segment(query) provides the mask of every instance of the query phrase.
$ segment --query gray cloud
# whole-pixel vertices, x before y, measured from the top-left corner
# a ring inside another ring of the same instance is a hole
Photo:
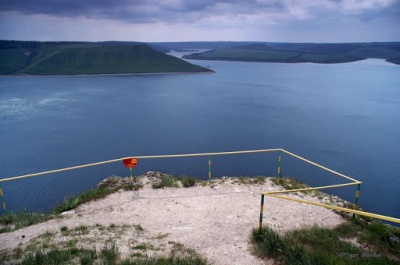
[[[84,1],[74,0],[41,0],[37,1],[23,0],[17,0],[13,1],[5,0],[0,0],[0,10],[5,11],[17,12],[17,13],[29,15],[36,14],[42,14],[54,16],[68,17],[85,16],[83,17],[109,16],[120,13],[128,8],[144,5],[147,1],[135,0],[121,0],[117,1],[99,0],[88,0]]]
[[[155,36],[169,32],[168,38],[186,38],[190,36],[196,37],[200,34],[209,38],[210,34],[214,34],[214,38],[222,38],[225,34],[239,38],[268,39],[272,36],[280,40],[290,38],[295,34],[305,36],[309,39],[330,39],[336,41],[331,32],[338,34],[345,33],[352,39],[374,39],[371,34],[383,39],[382,34],[386,34],[384,39],[396,40],[400,38],[400,33],[394,29],[400,24],[400,0],[241,0],[35,0],[0,0],[0,29],[8,33],[2,36],[16,36],[13,32],[22,31],[28,27],[33,28],[35,32],[46,32],[50,25],[34,27],[28,22],[24,24],[20,21],[52,21],[60,24],[65,31],[69,32],[74,21],[82,21],[82,29],[86,24],[87,30],[101,35],[106,34],[105,29],[98,33],[98,27],[92,25],[97,22],[104,28],[108,28],[108,34],[116,34],[127,35],[122,32],[128,28],[132,29],[135,33],[145,36]],[[53,33],[40,33],[46,36],[57,35],[56,28]],[[376,33],[370,32],[373,27]],[[30,16],[32,15],[47,15],[45,16]]]
[[[109,19],[136,22],[184,21],[188,21],[195,17],[207,17],[213,15],[221,15],[256,14],[262,12],[268,13],[273,12],[283,13],[287,8],[285,1],[273,0],[248,0],[242,1],[238,0],[234,1],[230,0],[162,0],[120,0],[116,1],[104,0],[42,0],[35,1],[29,0],[0,0],[0,10],[3,12],[14,12],[27,15],[42,14],[59,17],[84,17],[92,19]]]
[[[129,23],[174,22],[193,22],[194,20],[205,19],[212,16],[225,16],[236,17],[242,15],[253,16],[263,16],[267,19],[280,17],[287,20],[320,18],[322,13],[325,18],[342,16],[353,17],[360,20],[369,21],[381,16],[391,15],[400,17],[400,1],[378,0],[363,0],[353,1],[331,0],[320,1],[308,0],[195,0],[120,0],[116,1],[110,0],[39,0],[35,1],[29,0],[0,0],[0,11],[5,12],[14,12],[25,15],[42,14],[58,17],[83,17],[91,19],[107,19],[125,21]]]

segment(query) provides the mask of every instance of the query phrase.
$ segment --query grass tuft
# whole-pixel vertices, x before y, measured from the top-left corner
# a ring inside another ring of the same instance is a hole
[[[94,263],[94,262],[97,258],[97,254],[95,250],[84,249],[86,250],[82,250],[82,254],[80,256],[80,264],[83,265],[90,265]]]
[[[280,235],[268,227],[261,229],[254,229],[251,234],[250,239],[255,251],[258,256],[272,258],[284,264],[397,264],[400,257],[400,246],[398,238],[400,238],[400,229],[386,225],[380,222],[374,222],[364,226],[349,221],[333,229],[328,229],[315,226],[311,228],[291,231],[284,235]],[[359,244],[355,244],[342,240],[344,238],[356,238]],[[363,247],[358,246],[362,243]]]
[[[27,212],[23,211],[25,212],[19,212],[15,213],[15,212],[8,213],[7,218],[5,217],[0,218],[0,233],[8,232],[12,231],[35,224],[39,223],[44,222],[53,218],[55,217],[50,213],[46,214]]]
[[[102,256],[104,260],[104,264],[116,264],[116,262],[118,258],[119,255],[118,248],[115,243],[111,243],[113,244],[107,245],[107,243],[101,251],[100,255]]]
[[[284,177],[286,178],[271,178],[271,179],[274,184],[282,186],[284,189],[288,190],[299,189],[308,188],[310,187],[306,184],[296,179],[288,177]]]
[[[179,178],[178,176],[178,180],[182,182],[183,187],[187,187],[186,188],[195,186],[198,181],[195,178],[191,177],[184,176],[180,176]]]
[[[240,176],[238,177],[232,177],[228,178],[231,179],[232,183],[242,185],[240,184],[249,185],[261,185],[265,183],[265,181],[266,181],[264,176],[249,177],[247,176]]]
[[[184,256],[183,257],[171,255],[167,257],[151,257],[139,258],[135,260],[131,261],[130,260],[126,260],[120,263],[122,265],[195,265],[193,264],[200,265],[206,265],[210,263],[205,259],[197,255],[188,254]]]
[[[87,202],[102,198],[117,191],[118,190],[106,187],[104,188],[95,188],[81,194],[78,194],[64,200],[62,203],[55,207],[54,211],[44,214],[40,213],[26,212],[18,212],[16,213],[12,212],[7,215],[7,217],[0,217],[0,233],[8,232],[12,231],[39,223],[58,217],[57,214],[77,208],[80,205]]]
[[[98,199],[103,198],[112,193],[116,192],[116,190],[115,189],[105,188],[95,188],[81,194],[76,195],[64,200],[64,202],[57,206],[56,206],[54,211],[58,214],[67,211],[74,209],[80,205],[84,203]]]
[[[251,241],[254,245],[256,251],[260,256],[272,258],[277,257],[284,247],[284,242],[280,235],[267,226],[261,230],[257,229],[253,229],[251,236]]]
[[[172,176],[167,176],[160,179],[162,180],[158,183],[153,183],[152,187],[155,189],[162,189],[166,187],[170,187],[177,188],[179,187],[178,182],[176,178]]]

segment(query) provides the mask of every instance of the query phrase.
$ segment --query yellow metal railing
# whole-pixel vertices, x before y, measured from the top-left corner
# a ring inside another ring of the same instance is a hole
[[[361,182],[345,175],[325,167],[309,160],[287,151],[281,148],[280,151],[298,159],[305,162],[341,177],[351,181],[350,183],[331,185],[316,187],[305,188],[289,190],[280,191],[262,192],[261,197],[260,215],[259,222],[259,229],[261,229],[263,220],[264,200],[264,196],[268,196],[283,199],[312,205],[331,209],[351,213],[359,215],[397,223],[400,223],[400,219],[392,217],[356,210],[358,199],[359,198]],[[286,194],[294,192],[299,192],[325,189],[345,187],[348,186],[353,186],[357,185],[356,197],[354,207],[354,209],[350,209],[331,205],[289,197],[276,194]],[[281,175],[281,170],[280,168],[281,158],[279,154],[278,165],[278,174]]]
[[[257,153],[270,152],[276,152],[282,149],[260,149],[258,150],[232,151],[228,152],[199,153],[185,154],[165,155],[143,156],[134,156],[126,157],[115,159],[92,163],[85,164],[76,166],[53,170],[36,173],[17,176],[9,178],[0,179],[0,183],[10,181],[27,178],[56,173],[79,169],[96,166],[112,163],[119,162],[125,159],[128,159],[133,157],[139,159],[148,159],[171,158],[193,157],[208,156],[228,155],[243,154]]]
[[[275,152],[282,149],[260,149],[258,150],[251,150],[237,151],[221,152],[203,153],[181,154],[164,155],[142,156],[132,156],[109,160],[69,167],[36,173],[28,174],[7,178],[0,179],[0,196],[2,203],[6,220],[7,220],[7,213],[6,204],[4,200],[3,190],[1,186],[2,183],[5,182],[35,177],[51,174],[74,170],[91,167],[123,161],[123,160],[128,159],[133,157],[139,159],[150,159],[171,158],[194,157],[209,156],[207,157],[223,155],[248,154],[256,153]],[[208,171],[209,180],[211,180],[211,161],[209,157],[209,173]]]
[[[361,211],[353,209],[344,208],[310,201],[302,200],[284,196],[278,194],[288,193],[300,191],[304,191],[319,190],[331,188],[336,188],[356,185],[358,186],[356,194],[355,207],[356,207],[358,200],[361,182],[338,172],[318,164],[295,154],[280,148],[273,149],[264,149],[239,151],[221,152],[203,153],[181,154],[164,155],[142,156],[134,156],[121,158],[86,164],[41,172],[0,179],[0,194],[5,214],[6,216],[6,205],[5,205],[1,183],[5,182],[51,174],[91,167],[123,161],[124,159],[128,159],[133,157],[139,159],[150,159],[171,158],[194,157],[208,156],[208,173],[209,181],[211,178],[211,156],[247,154],[273,152],[278,152],[278,176],[282,177],[281,164],[281,154],[284,153],[295,158],[319,168],[343,178],[352,182],[348,183],[318,187],[314,187],[292,190],[266,192],[262,192],[261,197],[260,218],[259,227],[262,228],[264,201],[264,196],[274,197],[313,205],[356,214],[370,217],[393,222],[400,223],[400,219],[395,218]]]

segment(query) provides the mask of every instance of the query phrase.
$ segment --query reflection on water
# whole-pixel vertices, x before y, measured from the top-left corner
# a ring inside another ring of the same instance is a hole
[[[61,107],[65,105],[68,101],[68,99],[54,95],[47,97],[43,98],[39,98],[34,96],[30,97],[18,98],[14,97],[7,99],[0,99],[0,119],[7,119],[28,118],[27,116],[35,114],[38,112],[46,110],[46,108]]]

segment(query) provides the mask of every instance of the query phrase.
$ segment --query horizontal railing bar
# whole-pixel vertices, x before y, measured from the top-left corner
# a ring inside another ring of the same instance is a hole
[[[287,190],[277,191],[265,192],[261,193],[265,195],[272,194],[287,193],[303,191],[307,191],[324,189],[335,188],[341,187],[358,185],[360,183],[353,183],[354,182],[350,183],[340,184],[324,186],[316,187],[303,188],[299,189]]]
[[[392,222],[396,223],[400,223],[400,219],[392,217],[377,214],[365,212],[357,210],[350,209],[326,204],[308,201],[290,197],[282,196],[283,195],[270,194],[266,194],[264,195],[282,199],[289,200],[297,202],[309,204],[311,205],[323,207],[335,210],[347,212],[369,217],[378,219]]]
[[[328,168],[316,163],[290,152],[283,149],[282,148],[282,152],[283,152],[296,158],[310,164],[325,170],[329,172],[337,175],[352,181],[358,184],[360,184],[362,183],[357,180],[356,180],[338,172]]]
[[[85,164],[81,165],[52,170],[36,173],[29,174],[18,176],[7,178],[0,179],[0,183],[15,180],[27,178],[40,176],[48,174],[58,173],[66,171],[90,167],[107,164],[112,163],[119,162],[125,159],[132,158],[132,157],[140,159],[145,159],[168,158],[188,157],[211,156],[225,155],[242,154],[256,153],[267,152],[275,152],[283,149],[259,149],[257,150],[234,151],[224,152],[200,153],[187,154],[169,155],[164,155],[142,156],[133,156],[115,159],[98,162]]]
[[[207,156],[229,155],[238,154],[258,153],[265,152],[274,152],[283,150],[278,148],[276,149],[261,149],[255,150],[235,151],[221,152],[201,153],[186,154],[170,155],[165,155],[145,156],[138,156],[134,158],[143,159],[166,158],[190,157]]]

